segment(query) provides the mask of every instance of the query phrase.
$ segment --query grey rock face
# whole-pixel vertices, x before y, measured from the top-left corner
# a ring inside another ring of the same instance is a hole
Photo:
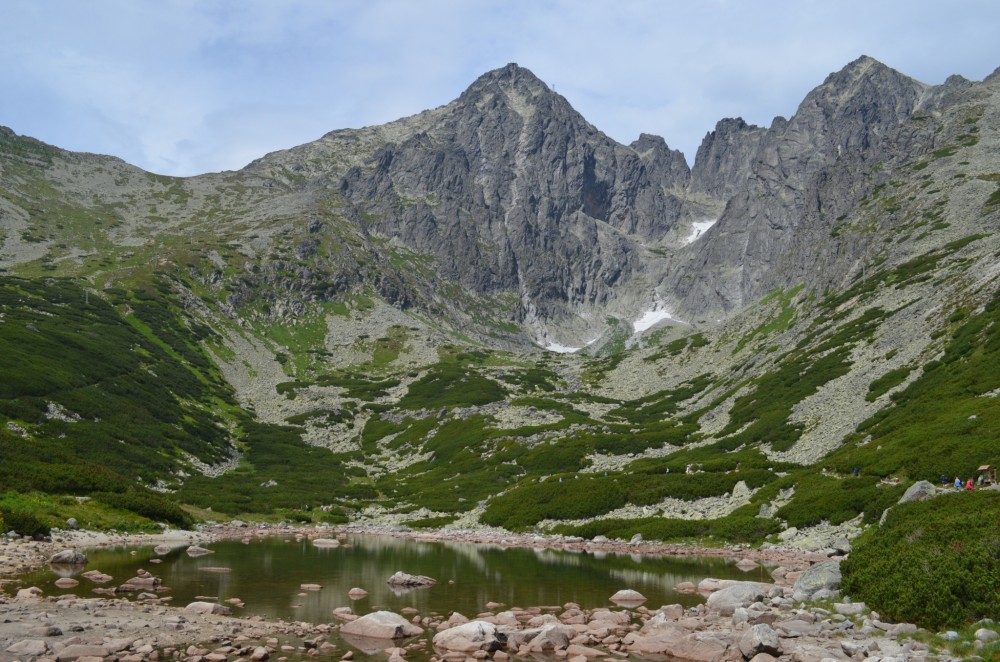
[[[706,193],[722,200],[727,200],[747,188],[753,171],[754,161],[762,139],[767,133],[766,129],[748,124],[741,118],[727,118],[718,122],[714,131],[706,135],[698,149],[691,175],[691,187],[693,191]]]
[[[318,142],[266,157],[248,167],[278,181],[284,172],[295,171],[318,191],[333,189],[344,203],[344,214],[355,221],[366,234],[430,257],[437,276],[457,282],[477,294],[519,293],[523,303],[514,315],[556,318],[574,305],[606,305],[616,288],[623,287],[645,271],[642,243],[660,241],[686,213],[684,199],[691,172],[682,154],[669,148],[662,138],[644,134],[630,146],[620,145],[593,127],[562,98],[527,70],[513,64],[484,74],[451,104],[380,127],[330,133]],[[413,303],[403,290],[396,297]]]
[[[724,213],[711,232],[712,241],[695,243],[689,263],[667,276],[666,285],[692,314],[739,309],[777,287],[825,279],[819,286],[842,278],[855,261],[864,246],[838,246],[831,239],[831,222],[857,204],[857,174],[874,166],[870,159],[889,142],[898,139],[899,129],[921,102],[930,88],[864,56],[828,78],[807,96],[789,121],[778,117],[766,132],[745,125],[741,120],[725,120],[703,142],[692,176],[692,188],[730,196]]]

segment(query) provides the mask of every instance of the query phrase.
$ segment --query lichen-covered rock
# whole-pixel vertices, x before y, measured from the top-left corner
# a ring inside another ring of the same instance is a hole
[[[799,602],[806,602],[812,600],[818,592],[823,591],[825,596],[833,596],[839,592],[841,581],[840,563],[836,561],[827,561],[809,567],[796,581],[794,585],[792,599]]]

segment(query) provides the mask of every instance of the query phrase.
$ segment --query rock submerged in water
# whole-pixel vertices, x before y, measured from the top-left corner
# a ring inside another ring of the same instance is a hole
[[[197,557],[215,553],[214,551],[201,547],[197,545],[192,545],[187,548],[186,552],[189,556],[193,557]]]
[[[105,583],[113,579],[112,576],[106,574],[96,570],[93,570],[82,573],[81,576],[86,578],[91,581],[95,583]]]
[[[65,565],[85,565],[88,560],[85,554],[77,550],[64,550],[55,554],[49,559],[49,563]]]
[[[339,547],[341,543],[338,539],[322,538],[317,538],[312,541],[313,545],[317,547]]]
[[[390,586],[399,587],[411,587],[428,586],[436,584],[437,580],[426,576],[418,575],[413,575],[397,571],[386,581]]]

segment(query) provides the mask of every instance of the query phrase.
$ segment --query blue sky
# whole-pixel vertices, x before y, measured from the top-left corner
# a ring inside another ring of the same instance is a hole
[[[699,142],[720,118],[737,116],[766,127],[776,115],[790,116],[808,91],[863,53],[923,82],[937,85],[953,72],[978,81],[1000,66],[1000,1],[968,0],[951,9],[939,0],[880,1],[620,0],[365,0],[6,0],[3,4],[4,36],[0,43],[0,124],[66,149],[112,154],[158,174],[184,175],[239,168],[265,153],[313,140],[330,130],[378,124],[450,102],[484,72],[516,61],[550,84],[593,124],[619,142],[630,143],[642,132],[661,135],[692,162]]]

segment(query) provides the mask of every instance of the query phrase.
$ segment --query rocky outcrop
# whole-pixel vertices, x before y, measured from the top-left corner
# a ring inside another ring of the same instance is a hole
[[[767,133],[766,129],[748,124],[741,118],[728,118],[719,121],[713,131],[706,135],[698,149],[691,175],[691,191],[708,194],[720,200],[725,201],[746,190],[750,181],[761,141]]]

